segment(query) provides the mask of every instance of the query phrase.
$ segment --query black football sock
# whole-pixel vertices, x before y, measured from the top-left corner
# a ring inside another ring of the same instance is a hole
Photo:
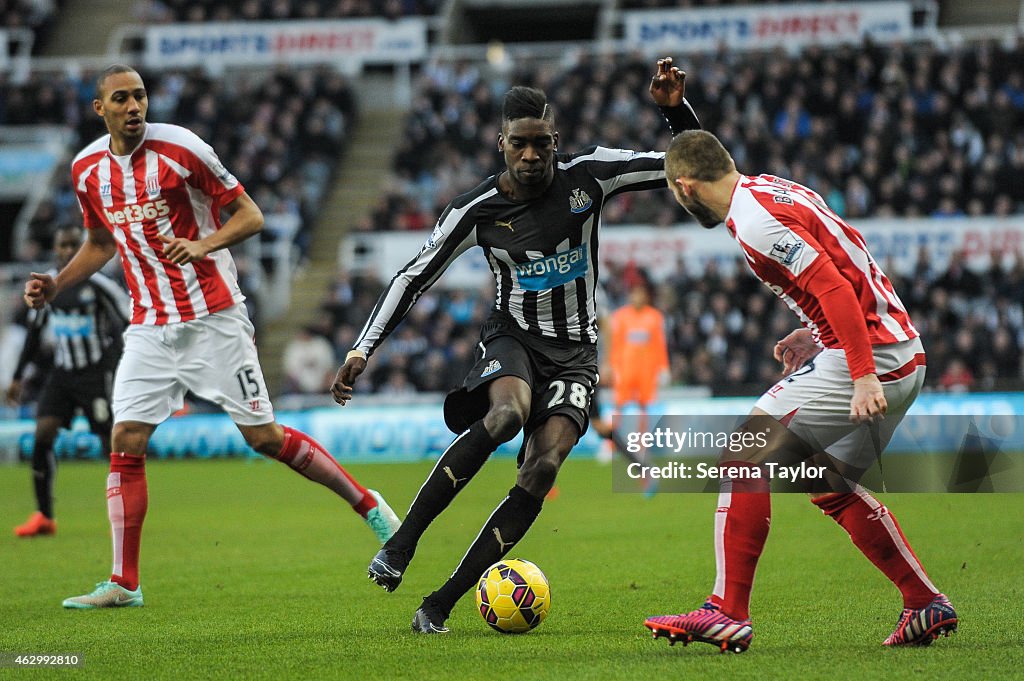
[[[500,559],[523,538],[541,511],[543,500],[535,497],[517,485],[510,490],[508,495],[495,510],[485,524],[455,571],[442,587],[426,597],[443,610],[447,617],[459,598],[475,585],[485,570]]]
[[[52,489],[56,468],[55,456],[53,452],[52,446],[37,444],[33,448],[32,466],[34,487],[38,510],[49,519],[53,519],[53,510]]]
[[[479,470],[500,443],[488,434],[481,419],[457,437],[443,454],[417,494],[400,528],[385,545],[387,549],[404,551],[411,556],[422,534],[430,524],[450,503],[458,493]]]

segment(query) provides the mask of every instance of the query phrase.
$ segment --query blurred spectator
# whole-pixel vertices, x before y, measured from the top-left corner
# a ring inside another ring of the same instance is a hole
[[[343,151],[357,113],[353,91],[344,76],[323,66],[262,72],[233,73],[230,77],[213,78],[201,71],[167,71],[147,77],[150,99],[149,121],[172,122],[191,129],[215,145],[223,164],[234,173],[264,212],[267,224],[261,242],[295,243],[304,257],[309,242],[311,225]],[[87,72],[80,75],[44,75],[23,85],[11,85],[0,73],[0,125],[61,124],[74,128],[77,138],[71,146],[80,146],[105,133],[101,120],[92,110],[95,75]],[[32,224],[30,238],[47,243],[54,229],[66,224],[80,224],[80,213],[70,185],[67,163],[61,163],[49,201],[44,202]],[[149,3],[143,9],[150,12],[158,3]]]
[[[61,0],[0,0],[0,30],[7,29],[29,29],[33,34],[33,41],[32,50],[33,54],[39,54],[45,45],[53,25],[58,5]]]
[[[285,393],[322,394],[328,391],[334,378],[337,367],[333,346],[315,326],[307,326],[300,329],[288,343],[284,350],[283,361],[286,377]]]
[[[928,357],[926,390],[1018,390],[1024,388],[1024,254],[1018,252],[1007,265],[1001,252],[994,253],[990,269],[978,272],[967,269],[965,254],[955,254],[947,269],[936,269],[926,248],[921,250],[910,276],[900,276],[890,267],[887,271],[921,333]],[[739,260],[729,275],[711,263],[701,277],[691,277],[683,268],[655,290],[654,305],[664,312],[671,384],[708,386],[717,395],[759,395],[764,385],[780,379],[780,366],[772,357],[773,344],[795,328],[790,311],[767,289],[750,276]],[[472,364],[478,326],[494,298],[489,290],[431,290],[396,332],[393,341],[370,366],[367,384],[392,391],[412,385],[419,391],[444,392],[458,385]],[[335,347],[339,356],[348,350],[356,331],[350,324],[360,322],[386,284],[376,279],[340,277],[324,307],[337,319],[344,319],[345,341]],[[619,307],[627,302],[634,268],[604,265],[602,278],[609,307]],[[339,288],[350,302],[347,307],[333,306]],[[401,383],[394,375],[396,369],[407,375]],[[473,308],[469,316],[452,311]]]
[[[1024,209],[1024,183],[1017,181],[1024,170],[1024,70],[1008,67],[1024,61],[1024,44],[1009,47],[985,42],[943,52],[932,45],[809,47],[796,56],[779,49],[765,53],[690,55],[680,64],[691,75],[686,92],[707,129],[714,130],[733,151],[740,171],[754,175],[768,169],[819,189],[836,211],[845,217],[1012,214]],[[449,199],[472,188],[479,176],[501,169],[493,141],[499,131],[498,106],[503,89],[512,82],[539,86],[551,92],[562,147],[579,149],[584,140],[599,140],[602,145],[636,149],[665,148],[668,132],[657,111],[643,97],[651,65],[640,55],[605,56],[581,53],[575,61],[557,70],[523,61],[505,78],[489,81],[464,62],[432,62],[424,70],[400,148],[392,162],[397,182],[373,214],[373,229],[407,229],[431,224]],[[616,197],[605,211],[604,223],[669,223],[689,220],[667,193],[640,201],[633,194]],[[656,0],[639,0],[626,6],[657,6],[678,4]],[[683,6],[733,3],[683,0]]]
[[[970,389],[974,382],[974,376],[961,359],[957,358],[952,360],[939,379],[939,384],[945,391],[952,392],[966,392]]]

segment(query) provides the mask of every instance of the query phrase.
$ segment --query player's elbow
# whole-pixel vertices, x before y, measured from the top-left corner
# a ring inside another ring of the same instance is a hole
[[[253,205],[248,221],[250,228],[249,230],[251,235],[258,234],[264,230],[265,221],[263,213],[257,206]]]

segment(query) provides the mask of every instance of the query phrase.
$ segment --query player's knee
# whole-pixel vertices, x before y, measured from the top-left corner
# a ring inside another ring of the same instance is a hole
[[[112,431],[111,440],[111,450],[137,455],[145,454],[149,438],[156,426],[140,422],[124,421],[115,424]]]
[[[484,424],[489,434],[496,440],[500,442],[507,442],[516,436],[525,424],[526,415],[519,405],[507,403],[493,405],[484,418]]]
[[[518,474],[517,484],[536,497],[543,498],[551,489],[554,485],[561,465],[561,458],[556,451],[547,454],[529,458],[524,463]]]
[[[262,427],[255,427],[242,429],[242,433],[246,441],[250,447],[259,453],[272,458],[277,457],[281,450],[283,443],[283,433],[278,428],[270,427],[274,424],[270,426]]]

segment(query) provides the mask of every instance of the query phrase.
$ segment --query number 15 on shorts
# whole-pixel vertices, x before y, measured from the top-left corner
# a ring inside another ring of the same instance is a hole
[[[250,367],[246,367],[238,371],[235,375],[237,381],[240,389],[243,402],[248,400],[250,409],[257,411],[260,409],[259,400],[261,393],[261,387],[254,368]]]

